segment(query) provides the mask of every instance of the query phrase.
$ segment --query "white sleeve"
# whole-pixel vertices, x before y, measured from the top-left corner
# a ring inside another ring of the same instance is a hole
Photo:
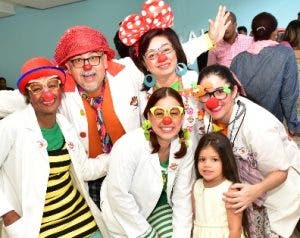
[[[4,119],[0,121],[0,133],[1,137],[0,154],[0,218],[5,214],[11,210],[15,210],[10,202],[7,198],[4,189],[4,184],[3,177],[5,176],[5,172],[4,171],[3,166],[9,154],[16,137],[13,132],[12,127],[8,122],[8,121]]]
[[[192,226],[192,209],[191,198],[192,186],[195,180],[194,158],[194,150],[192,142],[191,142],[188,149],[187,153],[183,159],[181,166],[180,166],[173,190],[172,201],[173,219],[172,224],[173,222],[173,233],[172,237],[175,238],[190,237]]]
[[[206,34],[202,34],[202,35],[196,38],[190,40],[182,44],[183,49],[186,55],[188,64],[193,64],[199,55],[209,50],[210,45],[209,47],[208,40]]]
[[[247,137],[247,143],[253,153],[256,154],[257,164],[258,162],[258,168],[264,176],[273,171],[280,170],[287,170],[291,165],[291,158],[292,154],[288,155],[286,148],[285,141],[289,140],[286,132],[282,124],[275,122],[275,117],[274,119],[269,117],[265,117],[268,124],[261,122],[263,125],[255,130],[248,131],[244,136]],[[295,149],[293,153],[296,153],[299,160],[299,149]]]
[[[0,118],[6,117],[8,115],[14,112],[15,111],[23,109],[26,107],[25,98],[19,91],[19,90],[15,89],[17,90],[0,90]]]
[[[127,138],[123,137],[117,141],[113,147],[110,160],[109,172],[106,178],[107,180],[107,191],[109,199],[108,201],[112,210],[113,215],[118,222],[126,233],[126,237],[139,237],[145,234],[149,230],[151,230],[150,224],[147,221],[143,215],[139,213],[139,208],[133,196],[129,191],[131,186],[132,179],[134,175],[136,168],[137,164],[137,160],[134,155],[129,144],[126,141]]]

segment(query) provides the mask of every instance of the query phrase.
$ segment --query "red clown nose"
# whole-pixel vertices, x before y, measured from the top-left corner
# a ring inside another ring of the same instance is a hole
[[[212,109],[214,109],[219,106],[219,100],[214,97],[211,97],[206,103],[207,108],[211,110]]]
[[[87,64],[85,64],[83,65],[83,69],[87,71],[87,70],[91,70],[92,69],[92,65],[89,63]]]
[[[164,125],[168,125],[172,123],[172,121],[171,117],[167,116],[163,118],[162,122]]]
[[[165,54],[159,53],[158,52],[157,58],[158,56],[157,61],[159,62],[163,62],[167,60],[167,56]]]
[[[43,95],[42,96],[45,101],[48,102],[52,101],[54,98],[54,94],[50,91],[44,91]]]

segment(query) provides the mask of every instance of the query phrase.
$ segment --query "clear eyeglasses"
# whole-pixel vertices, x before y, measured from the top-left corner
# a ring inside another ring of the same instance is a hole
[[[174,51],[174,49],[172,45],[167,43],[165,44],[164,44],[160,47],[157,49],[151,49],[147,51],[144,55],[144,58],[148,60],[153,60],[157,59],[157,57],[159,53],[164,54],[164,55],[169,54]]]
[[[46,88],[51,91],[53,91],[59,88],[62,81],[57,78],[52,78],[42,83],[37,81],[33,82],[30,82],[26,87],[31,93],[37,95],[37,94],[41,94]]]

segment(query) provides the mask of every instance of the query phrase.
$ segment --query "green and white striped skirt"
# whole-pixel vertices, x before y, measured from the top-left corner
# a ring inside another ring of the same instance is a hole
[[[172,226],[172,208],[168,205],[170,204],[166,204],[155,208],[147,220],[151,226],[158,234],[161,238],[172,238],[173,229]]]

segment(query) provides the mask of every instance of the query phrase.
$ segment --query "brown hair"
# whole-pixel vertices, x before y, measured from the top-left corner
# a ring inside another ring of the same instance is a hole
[[[143,114],[146,119],[148,119],[148,115],[150,112],[150,108],[151,108],[156,105],[157,102],[161,99],[169,96],[172,97],[184,108],[184,104],[183,103],[182,98],[179,93],[175,90],[169,87],[162,87],[153,92],[148,101],[144,111]],[[179,150],[174,154],[175,158],[181,158],[186,154],[187,150],[187,146],[184,138],[184,134],[182,128],[181,128],[178,134],[181,146]],[[150,130],[150,142],[153,148],[152,153],[156,153],[160,150],[160,146],[158,142],[157,136],[153,130]]]
[[[290,22],[285,30],[285,32],[282,39],[284,41],[288,41],[290,44],[294,49],[300,49],[300,21],[298,20],[294,20]]]

